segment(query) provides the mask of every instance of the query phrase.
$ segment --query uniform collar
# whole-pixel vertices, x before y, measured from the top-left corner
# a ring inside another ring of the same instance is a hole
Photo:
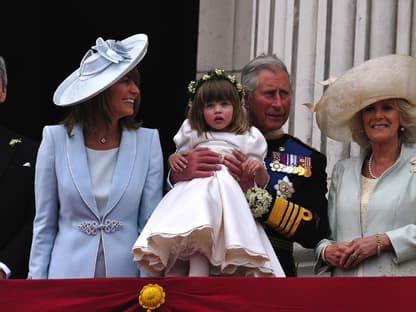
[[[277,139],[281,138],[284,134],[284,133],[283,129],[277,129],[266,133],[264,133],[264,137],[268,140]]]

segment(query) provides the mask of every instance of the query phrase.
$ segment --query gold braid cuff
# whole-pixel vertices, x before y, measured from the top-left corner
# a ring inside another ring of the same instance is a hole
[[[313,216],[311,212],[307,209],[303,207],[288,201],[280,197],[276,197],[274,204],[268,218],[265,223],[270,226],[283,235],[288,238],[293,236],[297,230],[302,220],[304,221],[308,221],[312,220]]]

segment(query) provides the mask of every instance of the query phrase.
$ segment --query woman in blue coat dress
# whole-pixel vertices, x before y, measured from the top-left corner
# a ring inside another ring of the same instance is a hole
[[[81,278],[104,277],[135,277],[140,275],[136,265],[132,260],[131,247],[162,196],[163,186],[163,157],[158,131],[142,127],[134,120],[140,105],[139,73],[136,67],[147,51],[148,41],[146,34],[136,34],[121,41],[97,39],[95,46],[86,53],[79,68],[62,82],[54,93],[54,103],[59,106],[70,106],[70,112],[62,124],[44,127],[42,139],[38,154],[35,176],[36,212],[29,268],[29,278]]]

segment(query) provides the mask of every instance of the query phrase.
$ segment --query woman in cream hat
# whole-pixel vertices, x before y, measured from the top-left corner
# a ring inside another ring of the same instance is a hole
[[[416,141],[416,58],[411,56],[389,55],[369,60],[351,69],[329,86],[315,108],[317,121],[322,132],[332,139],[345,142],[354,141],[361,146],[361,156],[338,161],[333,170],[328,199],[328,209],[332,236],[319,242],[316,248],[317,262],[315,266],[316,273],[326,269],[336,276],[377,276],[416,275],[416,149],[413,145]]]
[[[29,267],[29,278],[81,278],[104,277],[138,277],[139,272],[130,252],[130,248],[162,196],[163,178],[163,159],[158,130],[141,127],[135,120],[140,104],[139,72],[136,67],[146,53],[148,44],[147,35],[137,34],[120,41],[97,39],[94,47],[88,51],[82,60],[79,68],[61,83],[53,95],[54,103],[59,106],[70,106],[70,113],[60,125],[44,126],[42,141],[38,153],[35,180],[36,210]]]

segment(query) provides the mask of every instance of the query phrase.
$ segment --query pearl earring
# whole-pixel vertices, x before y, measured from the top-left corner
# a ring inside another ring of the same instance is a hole
[[[400,131],[403,132],[404,131],[404,127],[400,127]]]

